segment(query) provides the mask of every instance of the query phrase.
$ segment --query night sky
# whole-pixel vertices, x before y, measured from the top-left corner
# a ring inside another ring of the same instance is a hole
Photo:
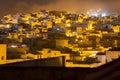
[[[107,12],[112,13],[120,12],[120,0],[0,0],[0,16],[1,16],[5,15],[9,13],[11,14],[19,12],[31,12],[38,11],[42,9],[53,10],[62,10],[71,12],[75,12],[80,13],[85,12],[92,9],[93,10],[99,9],[100,8],[105,11],[109,11]]]

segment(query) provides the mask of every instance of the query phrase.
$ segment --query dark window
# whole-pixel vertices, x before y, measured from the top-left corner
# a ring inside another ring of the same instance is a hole
[[[4,56],[3,57],[2,55],[1,60],[4,60]]]
[[[39,55],[38,54],[37,59],[39,59]]]
[[[51,50],[49,50],[48,53],[51,53]]]

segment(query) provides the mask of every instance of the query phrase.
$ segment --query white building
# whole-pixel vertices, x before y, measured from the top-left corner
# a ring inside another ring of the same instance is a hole
[[[118,49],[115,49],[107,51],[106,50],[107,62],[109,62],[113,60],[118,59],[120,56],[120,50]]]
[[[101,62],[99,63],[104,63],[102,64],[106,63],[106,54],[101,52],[100,52],[96,54],[96,56],[98,60],[99,61]]]

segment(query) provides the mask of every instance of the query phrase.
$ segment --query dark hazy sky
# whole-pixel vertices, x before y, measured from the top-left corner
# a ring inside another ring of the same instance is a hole
[[[30,12],[39,11],[40,9],[55,10],[63,10],[71,12],[86,12],[86,11],[91,9],[93,10],[101,8],[101,9],[106,10],[109,12],[120,12],[120,0],[0,0],[0,16],[5,15],[9,13],[25,12]]]

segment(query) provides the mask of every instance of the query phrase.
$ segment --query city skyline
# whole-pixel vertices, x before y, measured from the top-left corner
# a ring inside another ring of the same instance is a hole
[[[36,65],[37,66],[55,66],[76,67],[89,67],[91,68],[100,66],[110,62],[114,60],[114,59],[118,59],[120,54],[118,53],[120,52],[115,49],[119,50],[120,46],[120,22],[119,24],[120,17],[118,16],[105,16],[105,14],[100,15],[100,14],[93,13],[92,12],[93,16],[85,15],[80,15],[71,13],[64,11],[60,11],[42,10],[38,12],[36,12],[23,14],[19,14],[11,15],[9,14],[1,18],[0,29],[0,42],[2,47],[4,47],[4,54],[2,51],[0,54],[1,54],[0,59],[1,57],[1,64],[7,64],[22,61],[23,63],[27,60],[30,65],[29,60],[33,60],[33,64],[34,63],[38,60],[44,59],[45,63],[45,64]],[[51,59],[54,61],[59,61],[54,63],[56,64],[52,64]],[[101,13],[101,9],[100,8],[97,12],[97,13]],[[21,66],[30,66],[29,65],[24,65]],[[111,51],[111,49],[115,50],[115,51]],[[31,65],[31,66],[35,66],[35,65]],[[90,13],[91,15],[91,12],[87,12]],[[48,62],[45,61],[48,60]],[[63,57],[60,56],[65,56]]]

